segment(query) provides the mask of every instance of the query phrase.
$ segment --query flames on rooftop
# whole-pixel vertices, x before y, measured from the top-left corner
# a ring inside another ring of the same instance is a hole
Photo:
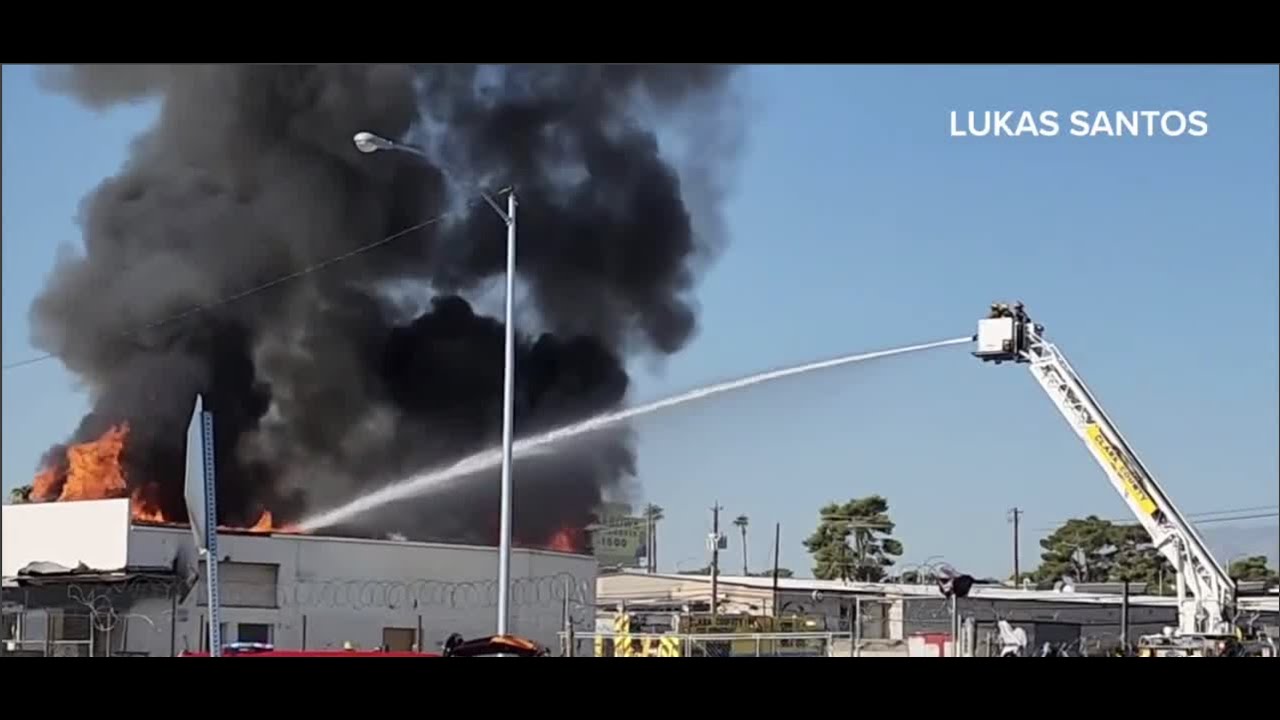
[[[166,515],[156,494],[160,487],[154,483],[135,484],[132,489],[126,479],[122,457],[129,435],[129,424],[123,423],[111,427],[96,440],[70,445],[65,452],[65,464],[46,466],[37,473],[33,481],[29,499],[34,502],[59,502],[129,497],[133,521],[142,524],[187,524],[188,517],[170,517]],[[271,511],[264,508],[255,523],[244,527],[226,528],[254,532],[296,532],[293,526],[275,524]]]
[[[29,496],[31,502],[63,502],[120,498],[129,497],[133,523],[150,525],[188,525],[188,518],[167,515],[158,496],[161,487],[152,481],[130,486],[122,459],[129,436],[129,424],[123,423],[111,427],[95,440],[70,445],[66,448],[62,463],[46,466],[37,473],[33,481]],[[589,546],[585,530],[566,525],[558,529],[542,542],[520,544],[561,552],[585,552]],[[219,526],[223,529],[259,533],[301,533],[294,523],[277,523],[270,510],[264,508],[254,523],[243,526]]]

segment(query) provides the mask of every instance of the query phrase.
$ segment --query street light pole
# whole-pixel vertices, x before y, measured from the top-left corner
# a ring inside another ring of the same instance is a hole
[[[506,213],[487,194],[483,197],[507,224],[507,246],[505,308],[505,353],[504,366],[500,522],[499,564],[498,583],[499,587],[497,633],[503,635],[508,634],[510,581],[510,563],[512,536],[512,483],[511,472],[513,436],[514,376],[514,308],[516,245],[516,215],[517,203],[515,191],[512,187],[508,192]]]
[[[514,188],[508,188],[506,211],[488,194],[482,193],[483,198],[507,225],[507,240],[505,318],[501,482],[497,635],[509,634],[510,564],[512,537],[512,471],[515,345],[514,326],[514,307],[516,244],[516,221],[517,201]],[[352,137],[356,148],[363,153],[371,153],[380,150],[398,150],[429,160],[427,153],[414,146],[396,142],[363,130]]]

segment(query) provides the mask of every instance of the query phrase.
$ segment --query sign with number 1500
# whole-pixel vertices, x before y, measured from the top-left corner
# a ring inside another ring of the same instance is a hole
[[[632,518],[614,520],[606,527],[594,533],[592,537],[592,545],[593,553],[602,564],[611,565],[640,565],[640,559],[647,556],[647,524],[645,518]]]

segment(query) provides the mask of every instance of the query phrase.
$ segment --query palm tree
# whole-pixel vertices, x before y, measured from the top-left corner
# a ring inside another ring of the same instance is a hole
[[[647,519],[647,529],[648,541],[647,556],[648,572],[653,573],[657,573],[657,549],[656,528],[657,524],[663,517],[663,508],[651,503],[645,507],[645,515]]]
[[[30,502],[30,495],[33,489],[31,485],[25,485],[11,488],[7,501],[11,504],[21,504]]]
[[[747,530],[749,523],[749,518],[745,515],[739,515],[734,519],[733,524],[739,528],[741,533],[742,539],[743,571],[743,576],[749,575],[748,566]]]

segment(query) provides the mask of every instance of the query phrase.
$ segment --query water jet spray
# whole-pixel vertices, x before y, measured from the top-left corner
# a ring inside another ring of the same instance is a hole
[[[972,335],[958,338],[867,353],[849,355],[760,373],[738,379],[701,387],[673,396],[635,407],[602,414],[531,437],[517,441],[512,448],[512,456],[521,457],[555,443],[609,427],[625,420],[707,397],[787,377],[869,360],[972,342]],[[494,448],[469,456],[452,465],[423,473],[357,498],[338,508],[304,519],[298,526],[303,532],[310,532],[352,520],[360,515],[393,502],[438,491],[450,487],[453,482],[498,465],[502,459],[501,448]]]

